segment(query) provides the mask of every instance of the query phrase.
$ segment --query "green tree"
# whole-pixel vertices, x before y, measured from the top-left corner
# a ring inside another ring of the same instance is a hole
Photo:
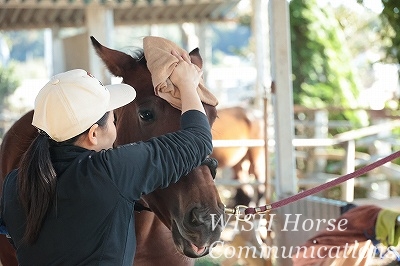
[[[378,55],[382,53],[381,38],[379,32],[382,23],[376,13],[366,8],[362,9],[358,9],[350,8],[344,5],[335,7],[335,16],[339,23],[345,35],[346,43],[349,48],[351,56],[352,55],[359,79],[365,89],[372,85],[376,79],[373,70],[373,64],[377,62]]]
[[[7,66],[7,67],[0,65],[0,106],[2,110],[5,105],[7,96],[11,95],[16,89],[20,84],[19,80],[15,77],[14,72],[14,67],[12,66]]]
[[[328,5],[322,7],[318,5],[316,0],[292,0],[289,5],[290,11],[291,42],[292,48],[293,84],[293,91],[294,103],[311,108],[325,108],[329,106],[338,106],[348,108],[357,108],[357,103],[358,89],[359,85],[355,74],[355,70],[352,67],[350,54],[343,31],[334,15],[334,11],[332,7]],[[356,124],[361,125],[366,124],[366,117],[358,112],[349,111],[338,115],[345,119],[350,120]]]
[[[385,51],[385,57],[381,58],[383,62],[394,63],[400,64],[400,1],[396,0],[381,0],[383,7],[381,14],[379,15],[382,21],[380,32],[382,40],[382,45]],[[363,4],[364,0],[357,0],[357,2]]]
[[[25,62],[32,58],[42,58],[44,55],[44,30],[32,30],[28,31],[22,30],[23,31],[18,31],[0,32],[3,36],[9,40],[10,46],[10,53],[11,59],[21,62]]]

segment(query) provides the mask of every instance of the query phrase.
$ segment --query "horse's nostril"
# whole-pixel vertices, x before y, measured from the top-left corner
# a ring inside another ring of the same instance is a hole
[[[199,211],[198,208],[195,208],[191,211],[190,216],[190,220],[189,220],[192,226],[199,226],[203,224],[204,222],[204,220]]]

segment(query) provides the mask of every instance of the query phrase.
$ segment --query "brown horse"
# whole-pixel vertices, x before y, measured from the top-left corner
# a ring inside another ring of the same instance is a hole
[[[135,218],[137,239],[137,248],[135,258],[135,265],[193,265],[196,258],[206,255],[211,244],[219,239],[222,229],[219,225],[213,229],[211,214],[222,215],[224,211],[224,206],[221,201],[214,183],[210,165],[202,165],[183,177],[176,183],[165,189],[160,189],[142,197],[141,203],[152,210],[137,213]],[[146,60],[143,55],[143,51],[139,51],[133,56],[103,46],[92,37],[92,43],[101,59],[112,74],[123,78],[123,82],[132,86],[136,89],[137,97],[132,103],[115,111],[118,135],[116,145],[140,141],[178,130],[180,126],[180,116],[181,112],[159,97],[155,96],[150,73],[146,65]],[[0,152],[2,177],[13,168],[17,167],[21,156],[37,133],[31,125],[32,111],[15,123],[7,133],[3,141]],[[17,265],[15,257],[5,238],[0,238],[0,257],[3,265]],[[211,125],[214,121],[217,114],[215,107],[204,105]],[[190,53],[192,61],[202,68],[202,60],[197,48]]]
[[[264,122],[261,116],[257,115],[255,111],[251,109],[238,106],[224,108],[218,109],[218,116],[213,126],[213,140],[235,140],[264,139]],[[220,168],[231,168],[233,171],[233,179],[241,181],[245,183],[249,181],[249,175],[253,175],[255,180],[262,184],[265,182],[265,154],[264,147],[260,146],[247,147],[243,146],[239,147],[215,147],[211,156],[217,159]],[[254,186],[245,185],[237,190],[233,200],[233,205],[249,205],[251,201],[256,203],[264,193],[264,188],[261,184],[258,189],[254,189]],[[249,167],[244,167],[247,162]]]

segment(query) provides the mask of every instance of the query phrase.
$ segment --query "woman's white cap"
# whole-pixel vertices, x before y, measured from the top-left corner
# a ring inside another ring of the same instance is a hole
[[[65,141],[82,133],[88,129],[100,119],[107,112],[123,106],[129,103],[135,99],[136,95],[134,88],[126,84],[104,85],[85,70],[79,69],[76,69],[55,75],[51,79],[39,92],[35,100],[35,104],[32,125],[48,134],[50,138],[58,142]]]

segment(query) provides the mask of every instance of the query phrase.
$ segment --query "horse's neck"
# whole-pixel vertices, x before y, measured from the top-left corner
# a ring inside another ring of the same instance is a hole
[[[190,266],[194,265],[194,260],[183,256],[177,251],[173,242],[171,231],[152,213],[145,211],[140,213],[136,213],[135,217],[137,244],[136,253],[134,261],[135,266],[163,265],[186,266]]]

